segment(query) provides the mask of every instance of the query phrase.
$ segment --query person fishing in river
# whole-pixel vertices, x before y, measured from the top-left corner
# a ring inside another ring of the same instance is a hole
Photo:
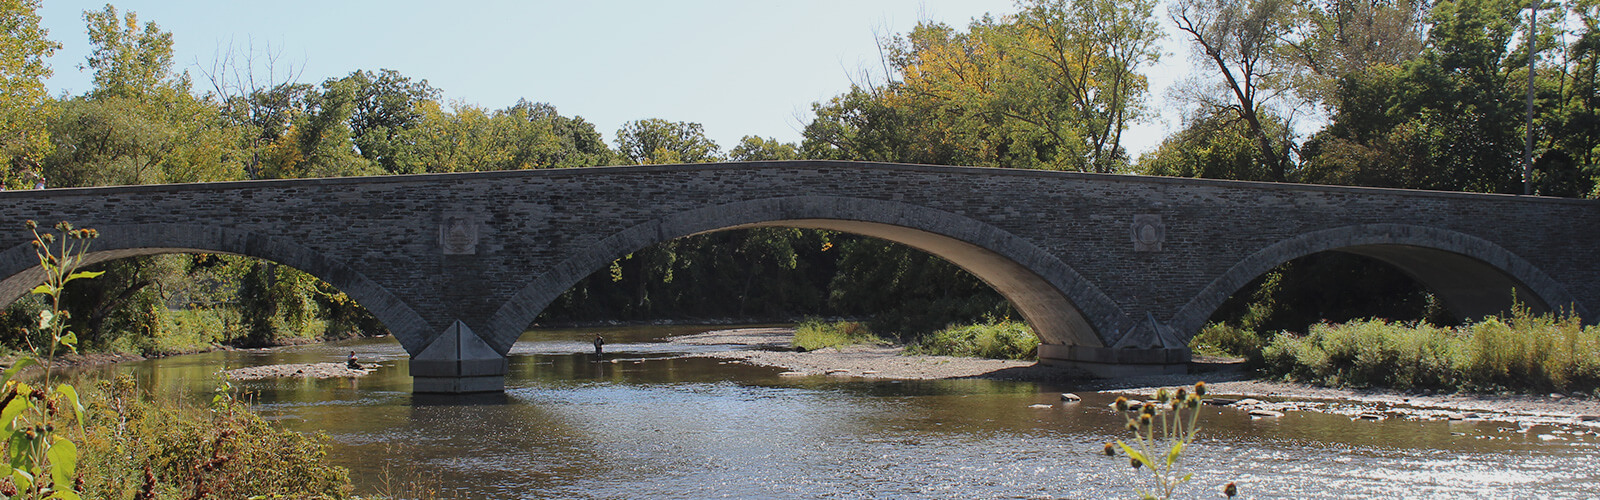
[[[597,357],[603,356],[603,346],[605,343],[603,337],[597,333],[593,341],[594,348],[594,352]]]

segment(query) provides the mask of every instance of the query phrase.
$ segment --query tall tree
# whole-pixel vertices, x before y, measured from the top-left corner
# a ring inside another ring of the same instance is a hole
[[[1518,166],[1523,147],[1526,68],[1528,53],[1525,47],[1514,53],[1512,42],[1521,22],[1517,12],[1523,4],[1515,0],[1455,0],[1436,3],[1429,17],[1428,44],[1419,56],[1400,66],[1378,63],[1339,78],[1337,107],[1328,126],[1307,142],[1303,180],[1410,188],[1512,193],[1521,192],[1521,170]]]
[[[0,63],[0,161],[6,162],[0,173],[0,188],[22,188],[38,175],[40,160],[52,150],[48,134],[47,123],[55,110],[43,82],[53,73],[46,60],[61,46],[48,38],[48,31],[40,25],[38,0],[0,0]]]
[[[121,16],[115,7],[108,4],[102,11],[85,11],[83,15],[93,50],[86,63],[87,68],[93,70],[94,95],[136,98],[143,97],[169,84],[169,79],[173,58],[173,35],[163,31],[152,21],[141,26],[134,11]]]
[[[762,138],[758,136],[744,136],[739,144],[730,151],[728,156],[730,161],[756,161],[793,160],[800,158],[800,149],[793,143],[783,143],[771,138]]]
[[[1219,87],[1217,92],[1208,88],[1193,92],[1187,96],[1201,106],[1200,115],[1226,114],[1243,121],[1259,155],[1259,160],[1268,166],[1269,180],[1278,181],[1288,180],[1292,157],[1292,134],[1297,102],[1284,105],[1293,95],[1293,73],[1299,68],[1286,57],[1286,47],[1299,37],[1296,5],[1290,0],[1178,0],[1170,6],[1170,15],[1179,30],[1187,35],[1194,48],[1198,64],[1209,68],[1214,74],[1208,86]],[[1266,117],[1276,104],[1279,110],[1276,114],[1291,125],[1274,131]]]
[[[152,22],[140,24],[135,12],[120,13],[110,4],[100,11],[86,11],[84,17],[93,50],[85,65],[93,70],[94,87],[85,95],[60,102],[61,112],[50,126],[54,149],[43,165],[50,186],[72,186],[233,180],[240,177],[241,162],[236,150],[238,130],[230,129],[217,108],[191,95],[188,75],[172,73],[173,37]]]
[[[324,87],[345,86],[352,92],[354,106],[348,119],[354,144],[363,157],[374,162],[385,171],[391,173],[409,173],[400,169],[397,156],[404,145],[395,143],[394,138],[404,131],[416,126],[422,118],[421,104],[437,100],[442,92],[430,86],[426,80],[414,81],[393,70],[383,69],[378,72],[356,71],[341,80],[325,82]]]
[[[701,163],[717,161],[721,158],[720,147],[705,135],[701,124],[686,122],[671,122],[661,119],[645,119],[626,123],[619,129],[615,140],[619,154],[631,164]]]
[[[513,162],[523,168],[559,168],[608,165],[615,161],[615,154],[605,142],[602,134],[595,129],[594,125],[577,116],[571,117],[562,116],[555,107],[545,103],[535,103],[520,99],[517,103],[500,113],[525,124],[518,126],[525,131],[518,134],[519,142]],[[528,131],[548,131],[551,140],[545,140],[541,134]]]

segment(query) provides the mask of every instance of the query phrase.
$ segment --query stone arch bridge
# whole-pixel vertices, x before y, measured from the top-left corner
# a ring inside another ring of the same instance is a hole
[[[1537,311],[1571,310],[1591,322],[1600,310],[1600,202],[1532,197],[997,169],[819,161],[786,161],[163,185],[0,192],[0,211],[14,228],[0,228],[0,302],[10,303],[42,277],[21,220],[66,221],[100,230],[92,261],[158,253],[195,252],[235,254],[271,260],[306,271],[345,291],[382,321],[411,355],[415,392],[503,391],[507,351],[543,308],[577,281],[627,254],[674,238],[724,229],[777,226],[831,229],[887,239],[928,251],[971,271],[1011,300],[1041,338],[1040,361],[1104,374],[1183,370],[1190,356],[1185,345],[1223,301],[1253,278],[1288,260],[1323,251],[1350,252],[1384,261],[1418,279],[1463,318],[1501,313],[1519,299]]]

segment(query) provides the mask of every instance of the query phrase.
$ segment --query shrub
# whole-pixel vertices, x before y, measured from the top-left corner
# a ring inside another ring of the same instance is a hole
[[[907,353],[1023,360],[1036,358],[1040,340],[1026,323],[1009,319],[973,325],[952,326],[925,336],[907,349]]]
[[[279,427],[259,417],[229,395],[219,395],[209,407],[144,398],[128,376],[99,382],[90,399],[82,439],[83,457],[79,465],[84,498],[237,498],[281,496],[291,498],[346,498],[352,489],[347,469],[327,464],[327,436],[303,434]]]
[[[828,323],[816,318],[808,318],[796,326],[795,337],[792,344],[806,350],[812,350],[858,344],[867,344],[879,345],[888,343],[872,333],[868,327],[859,322],[843,321]]]
[[[1259,358],[1262,349],[1266,343],[1255,331],[1222,323],[1212,323],[1203,328],[1190,342],[1189,347],[1197,354],[1252,358]]]
[[[1356,386],[1385,386],[1403,389],[1430,388],[1465,390],[1592,390],[1600,384],[1600,327],[1586,327],[1574,316],[1533,315],[1521,307],[1508,317],[1488,319],[1458,328],[1443,328],[1422,324],[1401,324],[1375,320],[1357,321],[1339,325],[1317,324],[1304,336],[1278,334],[1262,351],[1265,368],[1269,374],[1318,384]]]

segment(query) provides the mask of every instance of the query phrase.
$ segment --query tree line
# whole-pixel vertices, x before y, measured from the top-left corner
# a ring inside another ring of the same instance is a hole
[[[707,138],[699,124],[654,118],[628,122],[608,138],[585,119],[527,99],[499,109],[445,100],[442,90],[392,70],[359,70],[315,84],[298,82],[297,70],[270,51],[229,47],[197,75],[174,70],[172,33],[112,6],[82,13],[93,51],[81,68],[92,73],[92,88],[79,96],[51,96],[43,84],[53,71],[45,61],[59,46],[39,25],[38,0],[0,0],[0,23],[7,27],[0,65],[0,184],[8,189],[131,184],[787,159],[841,159],[1512,193],[1599,198],[1600,94],[1600,1],[1539,5],[1536,20],[1527,2],[1508,0],[1174,0],[1162,13],[1154,0],[1021,0],[1012,13],[985,15],[964,27],[928,22],[881,40],[887,74],[815,104],[798,144],[748,135],[729,149]],[[883,331],[916,334],[954,322],[1011,314],[1005,300],[972,276],[934,257],[880,240],[814,230],[768,228],[697,235],[636,252],[579,283],[547,310],[541,322],[680,319],[787,319],[805,315],[872,316]],[[229,255],[132,257],[100,265],[108,274],[69,291],[74,328],[89,346],[149,349],[162,332],[200,328],[227,330],[224,341],[264,345],[292,336],[381,332],[382,326],[341,293],[293,268]],[[1314,321],[1364,315],[1449,321],[1423,288],[1360,258],[1327,253],[1292,262],[1257,280],[1213,319],[1297,330]],[[1137,159],[1123,145],[1128,125],[1153,117],[1148,75],[1161,57],[1186,56],[1194,68],[1168,97],[1184,110],[1183,127]],[[1191,54],[1161,54],[1162,25],[1174,26]],[[20,323],[30,311],[26,301],[8,307],[4,322]],[[1531,147],[1531,174],[1524,179],[1524,147]]]

